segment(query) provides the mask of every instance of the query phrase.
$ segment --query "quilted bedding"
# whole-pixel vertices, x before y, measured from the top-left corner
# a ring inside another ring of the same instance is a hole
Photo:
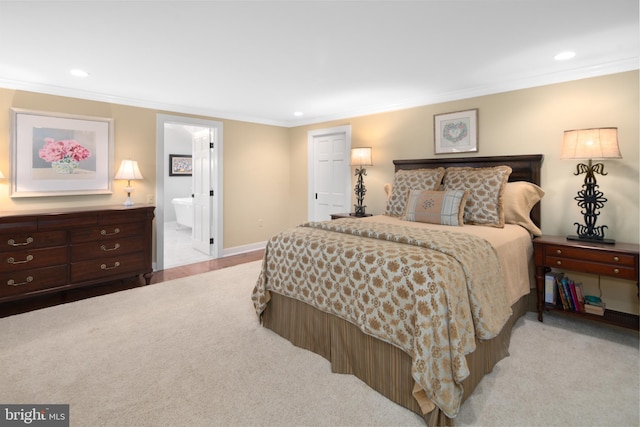
[[[451,418],[457,415],[463,396],[462,382],[469,374],[465,356],[475,350],[475,338],[490,339],[497,335],[511,314],[511,310],[499,261],[494,249],[486,240],[476,236],[442,230],[421,229],[395,224],[340,219],[332,221],[308,223],[276,235],[268,242],[261,272],[251,298],[259,316],[267,307],[271,291],[304,302],[356,325],[364,332],[399,348],[412,357],[412,377],[429,399]]]

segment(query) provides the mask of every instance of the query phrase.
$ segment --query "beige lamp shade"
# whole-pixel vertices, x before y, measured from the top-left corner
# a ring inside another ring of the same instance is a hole
[[[131,180],[144,179],[139,169],[137,161],[131,160],[123,160],[118,171],[117,172],[114,178],[116,179]]]
[[[565,131],[563,141],[560,159],[618,159],[622,158],[618,145],[617,128],[592,128],[594,129],[571,130]]]
[[[1,170],[0,171],[0,179],[4,179],[4,176]]]
[[[139,169],[137,161],[131,160],[123,160],[118,171],[113,179],[120,179],[128,181],[127,185],[124,189],[127,193],[127,198],[123,204],[126,206],[132,206],[135,204],[131,199],[131,192],[133,191],[133,187],[131,185],[131,180],[137,180],[144,179]]]
[[[361,148],[353,148],[351,151],[351,165],[364,166],[372,166],[372,151],[371,147],[365,147]]]

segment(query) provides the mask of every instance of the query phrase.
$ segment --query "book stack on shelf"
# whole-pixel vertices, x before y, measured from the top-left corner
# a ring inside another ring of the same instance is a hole
[[[588,313],[603,316],[605,311],[605,304],[599,297],[591,296],[585,296],[585,312]]]
[[[604,315],[605,305],[599,297],[589,296],[584,294],[582,283],[577,283],[565,276],[563,272],[557,272],[551,271],[546,274],[545,279],[545,303],[553,305],[566,311],[570,311],[580,313],[587,313],[602,316]]]

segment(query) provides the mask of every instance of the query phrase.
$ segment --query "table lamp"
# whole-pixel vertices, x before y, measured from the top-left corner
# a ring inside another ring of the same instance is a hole
[[[131,160],[123,160],[118,171],[113,179],[120,179],[128,181],[127,185],[124,189],[127,193],[127,198],[123,204],[126,206],[133,206],[134,202],[131,200],[130,195],[134,188],[131,185],[131,180],[144,179],[139,169],[137,161]]]
[[[351,151],[351,165],[357,166],[356,169],[355,174],[358,178],[355,188],[357,203],[355,206],[355,216],[360,217],[366,216],[365,210],[366,206],[363,203],[364,197],[366,190],[363,180],[363,175],[366,175],[366,169],[362,166],[372,166],[372,151],[371,147],[366,147],[362,148],[353,148]]]
[[[593,163],[592,159],[618,159],[622,158],[618,145],[617,128],[597,128],[565,131],[560,159],[588,159],[588,164],[578,163],[575,175],[586,174],[582,188],[574,199],[577,201],[586,224],[574,223],[577,228],[577,236],[567,236],[567,239],[591,242],[614,244],[614,239],[604,239],[604,230],[609,227],[605,225],[595,226],[597,218],[607,199],[603,197],[603,193],[599,191],[595,174],[608,175],[604,171],[604,165],[600,163]]]

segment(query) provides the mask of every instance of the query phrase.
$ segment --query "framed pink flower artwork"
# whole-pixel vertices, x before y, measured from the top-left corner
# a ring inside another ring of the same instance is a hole
[[[472,109],[470,110],[434,115],[434,154],[478,152],[478,109]]]
[[[60,114],[19,109],[12,109],[13,118],[11,167],[11,197],[31,197],[100,194],[112,194],[113,144],[113,119],[96,117]]]

